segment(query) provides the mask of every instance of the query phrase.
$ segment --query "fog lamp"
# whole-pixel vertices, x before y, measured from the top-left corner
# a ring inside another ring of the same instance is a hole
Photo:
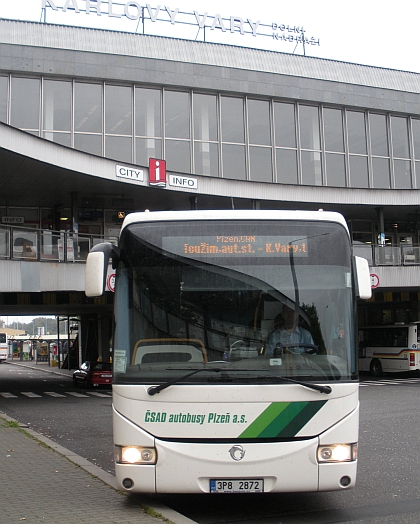
[[[156,454],[156,450],[153,448],[146,448],[139,446],[115,446],[115,460],[117,463],[134,464],[155,464],[157,455]]]

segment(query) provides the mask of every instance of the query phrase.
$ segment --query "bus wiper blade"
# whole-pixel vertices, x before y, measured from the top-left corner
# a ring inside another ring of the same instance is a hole
[[[168,387],[188,378],[191,376],[204,371],[216,372],[217,373],[224,371],[222,368],[202,368],[192,371],[192,372],[159,385],[148,388],[147,393],[152,396]]]
[[[332,392],[332,388],[329,386],[324,386],[307,382],[296,380],[288,377],[282,376],[259,376],[258,378],[274,379],[278,379],[293,383],[298,384],[311,389],[318,391],[322,393],[329,394]]]

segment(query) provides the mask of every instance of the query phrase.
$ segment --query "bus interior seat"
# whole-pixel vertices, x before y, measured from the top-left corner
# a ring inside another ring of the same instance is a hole
[[[133,365],[149,363],[163,363],[167,362],[182,363],[200,363],[207,362],[207,356],[205,348],[201,341],[193,339],[183,339],[167,338],[165,339],[144,339],[137,342],[134,348],[132,360]]]

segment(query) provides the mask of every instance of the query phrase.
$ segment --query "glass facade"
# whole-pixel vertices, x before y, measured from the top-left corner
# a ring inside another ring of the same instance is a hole
[[[165,158],[169,170],[223,178],[261,182],[316,186],[395,189],[420,189],[420,118],[416,115],[400,115],[270,98],[262,99],[254,97],[141,85],[81,81],[55,77],[24,77],[2,74],[0,78],[0,120],[37,136],[92,154],[123,162],[146,166],[150,158]]]

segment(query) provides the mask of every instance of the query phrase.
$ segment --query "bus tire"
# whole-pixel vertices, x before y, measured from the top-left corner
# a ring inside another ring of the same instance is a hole
[[[381,377],[383,373],[381,364],[379,360],[378,359],[374,359],[371,361],[370,368],[370,374],[375,377]]]

